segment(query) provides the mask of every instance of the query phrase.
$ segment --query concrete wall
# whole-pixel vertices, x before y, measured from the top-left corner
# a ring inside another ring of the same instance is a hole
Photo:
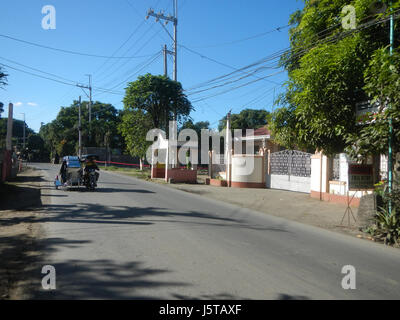
[[[360,202],[360,198],[365,195],[373,193],[372,191],[348,191],[348,169],[349,161],[346,154],[342,153],[339,158],[340,167],[339,170],[339,181],[333,181],[329,179],[330,173],[329,159],[325,156],[320,154],[316,154],[312,156],[311,163],[311,197],[326,201],[338,203],[347,204],[350,199],[351,201],[350,205],[358,207]],[[322,163],[322,172],[321,169],[321,161]]]
[[[264,179],[264,174],[265,170],[264,165],[264,156],[248,155],[232,155],[232,182],[238,182],[259,183],[263,183]]]
[[[167,171],[167,175],[166,180],[172,179],[175,182],[193,183],[197,183],[197,170],[177,169],[170,169]]]
[[[165,178],[165,168],[158,168],[154,166],[152,166],[151,171],[151,176],[152,180],[154,178]]]
[[[267,179],[267,187],[269,188],[286,190],[298,192],[310,193],[311,178],[309,177],[292,176],[271,174]]]

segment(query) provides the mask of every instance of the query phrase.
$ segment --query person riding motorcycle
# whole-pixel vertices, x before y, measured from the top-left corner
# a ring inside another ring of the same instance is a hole
[[[100,171],[100,170],[96,163],[94,159],[90,158],[87,158],[85,162],[84,173],[84,180],[85,182],[88,177],[88,174],[91,169]],[[99,173],[97,172],[95,172],[96,178],[96,186],[99,177]]]

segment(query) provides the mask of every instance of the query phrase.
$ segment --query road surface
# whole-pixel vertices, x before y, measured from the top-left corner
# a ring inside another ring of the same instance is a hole
[[[45,180],[43,192],[43,225],[45,229],[45,246],[46,258],[44,264],[53,265],[56,270],[56,289],[49,291],[39,289],[34,293],[36,298],[88,299],[92,298],[123,299],[400,299],[400,250],[367,241],[278,218],[156,184],[117,174],[101,171],[98,189],[94,192],[57,190],[51,186],[60,166],[47,164],[31,164],[42,171]],[[346,265],[354,266],[356,271],[356,289],[343,290],[342,285],[342,268]]]

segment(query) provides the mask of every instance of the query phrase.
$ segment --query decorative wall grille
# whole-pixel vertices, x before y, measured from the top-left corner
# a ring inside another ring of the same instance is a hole
[[[295,176],[307,177],[311,177],[311,158],[312,154],[295,150],[285,150],[277,152],[271,154],[271,174]]]
[[[331,180],[338,181],[340,180],[340,154],[336,154],[332,160],[332,175]]]

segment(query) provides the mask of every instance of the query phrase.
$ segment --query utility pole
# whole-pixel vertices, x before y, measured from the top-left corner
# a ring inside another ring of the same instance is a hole
[[[174,60],[173,73],[173,80],[177,82],[177,26],[178,22],[177,15],[177,0],[173,0],[173,7],[174,15],[172,16],[169,14],[167,17],[161,10],[159,13],[155,13],[153,9],[149,9],[147,13],[146,20],[151,16],[155,17],[157,23],[160,19],[165,21],[166,26],[169,21],[173,23],[174,28],[173,37],[169,32],[163,24],[161,24],[170,37],[173,41],[173,52],[172,52]],[[174,116],[173,120],[176,121],[177,117],[177,113],[174,109]],[[167,134],[169,126],[168,125],[168,121],[167,119],[166,128],[166,132]],[[164,62],[165,60],[165,53],[172,53],[167,51],[164,51]],[[168,118],[168,110],[166,110],[166,118]],[[172,135],[175,136],[175,131]],[[177,157],[177,153],[176,155],[173,157]],[[178,163],[177,161],[174,163]],[[165,50],[165,46],[164,49]]]
[[[78,136],[79,139],[77,140],[79,141],[78,154],[78,155],[81,160],[82,152],[82,143],[81,134],[82,130],[81,121],[81,96],[79,96],[79,102],[78,106],[79,110],[79,114],[78,131],[79,131]]]
[[[393,128],[392,119],[393,118],[389,117],[389,140],[388,161],[388,189],[389,195],[392,191],[393,179],[393,157],[392,142]],[[394,54],[393,53],[394,33],[394,19],[392,11],[392,2],[390,2],[390,9],[391,13],[390,18],[390,55]],[[389,217],[392,213],[392,203],[390,199],[388,205]],[[389,104],[389,108],[391,107]]]
[[[87,75],[89,78],[89,105],[88,104],[89,112],[89,125],[90,127],[91,119],[91,112],[92,96],[92,92],[91,79],[91,75]]]
[[[23,131],[23,150],[25,153],[25,138],[26,134],[25,129],[26,125],[25,120],[25,113],[20,113],[23,114],[24,118]]]
[[[89,103],[88,107],[89,111],[89,144],[91,140],[91,122],[92,116],[91,112],[92,98],[92,92],[91,79],[91,75],[87,75],[89,78]]]
[[[173,77],[173,81],[177,81],[177,25],[178,21],[177,16],[177,0],[173,0],[174,10],[174,16],[169,15],[165,16],[163,12],[155,13],[153,9],[149,9],[146,18],[147,19],[151,16],[155,17],[157,23],[161,18],[161,20],[165,20],[165,26],[169,21],[173,23],[174,27],[174,33],[173,38],[170,34],[166,28],[162,25],[165,30],[167,31],[168,35],[172,38],[173,42],[173,48],[174,48],[172,53],[174,58]]]
[[[11,152],[12,148],[12,140],[13,122],[13,104],[11,103],[9,103],[8,114],[7,126],[6,143],[6,150]]]
[[[80,87],[85,94],[89,99],[88,107],[89,119],[89,142],[91,139],[91,121],[92,115],[91,115],[92,97],[92,79],[90,74],[86,75],[89,77],[89,85],[87,86],[79,84],[75,85],[78,87]],[[83,90],[84,89],[88,89],[89,91],[89,95]]]
[[[224,159],[226,170],[226,179],[228,183],[228,187],[231,187],[231,146],[232,148],[231,141],[231,111],[229,111],[227,115],[226,129],[225,144],[225,154]]]
[[[178,7],[177,9],[177,0],[174,0],[174,17],[175,15],[174,24],[174,76],[173,80],[176,81],[177,81],[177,22],[178,24],[177,16],[178,12],[177,14]]]
[[[165,43],[163,50],[164,67],[164,76],[168,77],[167,64],[167,55],[168,53],[167,46]]]

